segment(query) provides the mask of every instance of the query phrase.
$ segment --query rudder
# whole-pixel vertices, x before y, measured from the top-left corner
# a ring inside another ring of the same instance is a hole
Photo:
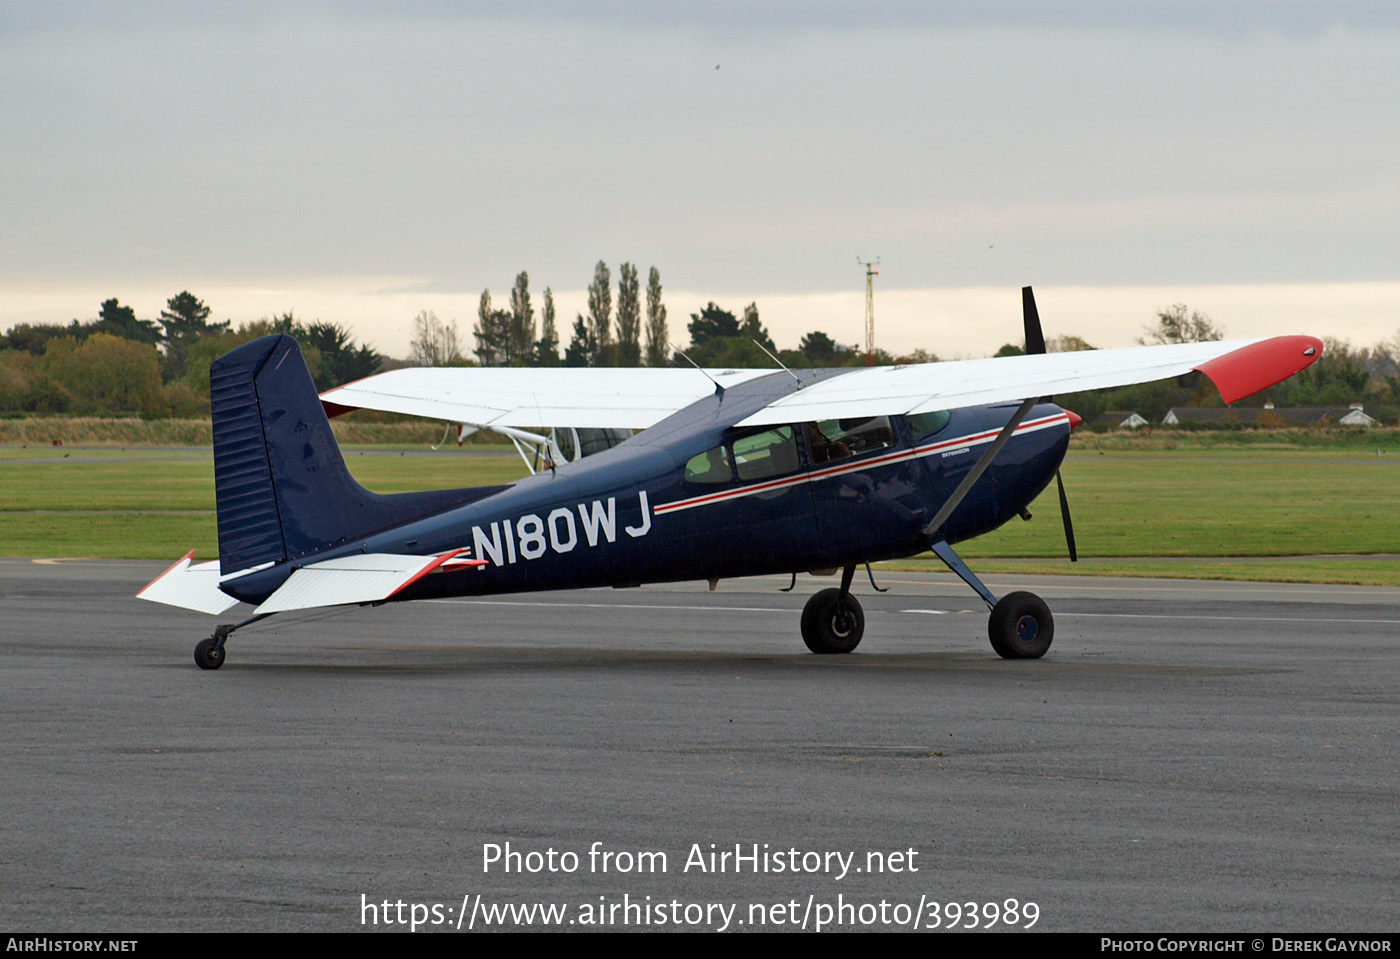
[[[225,573],[301,557],[489,495],[505,486],[384,495],[366,490],[355,481],[347,469],[297,342],[283,333],[248,342],[213,362],[210,372],[217,512],[221,570]]]

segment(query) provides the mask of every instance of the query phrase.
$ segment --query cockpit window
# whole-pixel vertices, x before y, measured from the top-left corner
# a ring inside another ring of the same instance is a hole
[[[852,456],[880,450],[894,445],[894,434],[887,416],[825,420],[807,424],[807,434],[815,466]]]
[[[738,475],[741,480],[755,480],[797,471],[800,465],[798,457],[795,435],[792,428],[785,426],[739,438],[733,441],[732,447]]]
[[[906,417],[912,436],[917,439],[937,433],[947,425],[951,418],[950,410],[935,411],[915,414],[911,414]]]
[[[694,483],[709,484],[729,482],[733,477],[733,470],[727,448],[720,446],[693,456],[686,464],[684,474],[686,481]]]

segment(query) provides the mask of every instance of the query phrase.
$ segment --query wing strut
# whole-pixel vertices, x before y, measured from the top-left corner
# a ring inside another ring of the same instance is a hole
[[[950,570],[956,574],[981,597],[990,609],[994,609],[997,603],[997,599],[988,588],[972,571],[945,540],[940,540],[932,544],[931,550],[946,564]]]
[[[1039,400],[1035,396],[1024,400],[1020,406],[995,439],[981,455],[971,470],[941,507],[933,519],[923,528],[922,533],[930,537],[936,536],[944,523],[961,502],[1009,440],[1011,436]]]

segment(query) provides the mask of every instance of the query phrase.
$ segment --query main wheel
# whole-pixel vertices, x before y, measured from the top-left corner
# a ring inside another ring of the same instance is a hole
[[[1028,592],[1013,592],[1005,596],[994,606],[989,619],[989,635],[993,648],[1001,657],[1009,659],[1032,659],[1042,657],[1051,646],[1054,632],[1053,618],[1047,605],[1037,596]]]
[[[194,649],[194,661],[201,669],[210,670],[218,669],[223,663],[225,659],[225,650],[217,644],[215,639],[211,637],[200,641]]]
[[[828,588],[817,593],[806,603],[801,620],[801,631],[804,642],[812,652],[820,654],[849,653],[855,649],[863,636],[864,622],[863,610],[855,597],[848,594],[843,601],[838,588]]]

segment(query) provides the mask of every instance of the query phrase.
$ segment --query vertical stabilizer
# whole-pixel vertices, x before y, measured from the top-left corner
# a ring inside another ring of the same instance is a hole
[[[224,574],[254,566],[295,559],[480,498],[505,487],[494,487],[383,495],[363,489],[348,472],[300,350],[294,338],[280,334],[253,340],[215,361],[210,370],[216,490],[221,568]]]

